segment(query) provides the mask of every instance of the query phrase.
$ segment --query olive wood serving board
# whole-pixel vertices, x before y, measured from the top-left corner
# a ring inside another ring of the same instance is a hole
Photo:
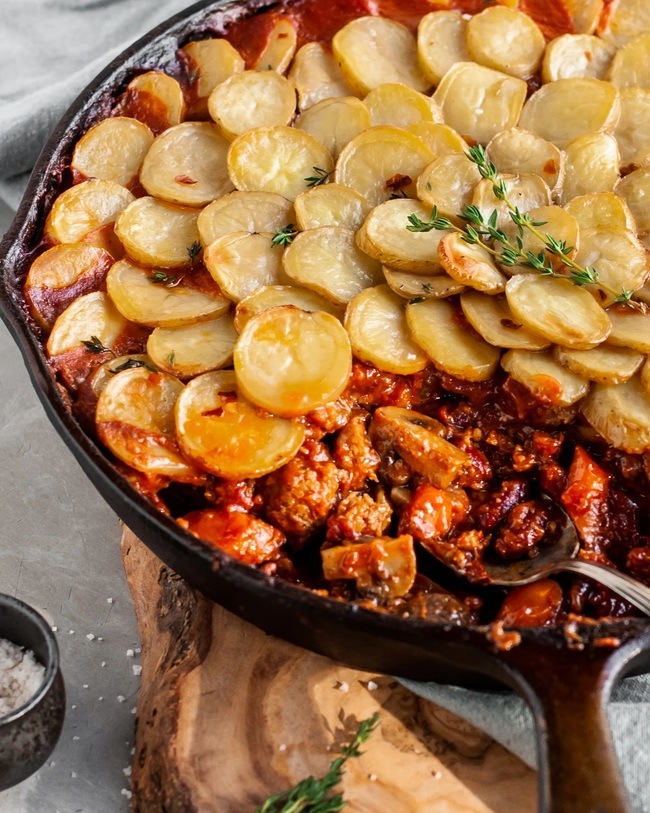
[[[137,708],[135,754],[132,770],[132,810],[140,813],[252,813],[270,795],[293,786],[308,775],[321,776],[360,722],[378,710],[381,722],[359,758],[349,761],[342,786],[350,813],[533,813],[537,809],[535,773],[479,730],[437,706],[412,694],[390,677],[353,670],[268,635],[205,599],[156,558],[128,529],[123,530],[122,555],[142,639],[142,681]]]

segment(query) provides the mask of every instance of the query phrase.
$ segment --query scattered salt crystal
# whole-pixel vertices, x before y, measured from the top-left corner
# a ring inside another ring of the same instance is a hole
[[[337,687],[341,692],[347,693],[349,690],[349,684],[346,682],[340,682]]]
[[[122,788],[120,792],[122,796],[123,794],[127,799],[131,800],[132,795],[131,791],[125,788]]]
[[[283,752],[287,750],[287,745],[285,744],[280,744],[278,750],[282,752]]]
[[[100,636],[96,639],[101,642],[104,640],[103,637]]]
[[[130,658],[134,657],[135,654],[133,649],[128,649],[126,653],[126,656]]]
[[[107,597],[107,603],[112,604],[114,603],[114,599],[113,597],[109,597],[108,599]]]
[[[132,668],[134,676],[140,676],[142,672],[142,666],[140,665],[134,665]]]
[[[70,774],[70,776],[72,779],[76,779],[77,777],[77,776],[76,772],[72,771]]]
[[[376,774],[370,774],[368,777],[369,780],[373,782],[377,781],[377,777],[378,778]]]
[[[73,710],[77,708],[77,706],[78,705],[75,704],[71,705],[71,709],[73,709]]]
[[[76,735],[72,737],[73,742],[74,741],[79,741],[80,739],[81,738],[77,735]]]
[[[52,626],[51,628],[53,632],[57,632],[58,630],[58,626]]]
[[[135,748],[133,748],[135,747],[131,748],[130,754],[133,756],[135,753]]]
[[[98,699],[99,703],[100,702],[104,700],[104,697],[103,696],[99,696]]]
[[[102,661],[101,664],[101,666],[102,668],[106,666],[106,661]]]
[[[24,649],[4,639],[0,639],[0,717],[9,714],[30,700],[42,684],[46,668],[35,659],[33,652]]]
[[[82,684],[82,688],[87,689],[89,688],[89,684]]]
[[[73,630],[69,630],[69,634],[74,635],[75,633],[75,631]]]
[[[137,712],[137,707],[133,707],[131,710],[131,714],[135,715]]]
[[[142,650],[141,649],[140,647],[136,647],[135,650],[135,652],[136,654],[140,654]]]
[[[86,636],[87,639],[91,641],[95,639],[95,635],[91,633],[88,633]]]
[[[49,766],[50,767],[55,767],[56,763],[56,761],[50,761]]]
[[[130,777],[132,772],[132,769],[130,765],[124,768],[123,769],[123,773],[126,777]]]
[[[117,700],[120,704],[121,703],[125,702],[125,697],[121,695],[119,695],[117,696]]]
[[[371,680],[369,680],[367,684],[367,689],[370,691],[374,691],[378,688],[378,684],[375,682]]]

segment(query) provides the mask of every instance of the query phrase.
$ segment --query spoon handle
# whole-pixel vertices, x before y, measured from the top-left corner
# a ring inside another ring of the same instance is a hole
[[[597,563],[576,559],[571,559],[558,564],[555,570],[569,571],[592,579],[613,590],[647,615],[650,615],[650,589],[638,581],[611,568]]]

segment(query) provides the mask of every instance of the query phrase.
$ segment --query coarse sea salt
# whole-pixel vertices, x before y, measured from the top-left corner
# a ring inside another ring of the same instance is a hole
[[[4,639],[0,639],[0,717],[10,714],[30,700],[36,693],[42,684],[45,673],[45,667],[37,661],[33,653],[18,646]]]

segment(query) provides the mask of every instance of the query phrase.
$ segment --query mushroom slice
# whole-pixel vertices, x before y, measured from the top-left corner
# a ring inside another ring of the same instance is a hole
[[[622,384],[614,385],[597,384],[582,405],[582,412],[587,421],[611,446],[631,454],[640,454],[650,449],[650,401],[639,379],[635,377]]]
[[[150,195],[172,203],[190,206],[201,207],[233,189],[225,166],[229,144],[216,125],[208,122],[186,122],[166,131],[156,139],[144,160],[140,175],[141,184]]]
[[[336,159],[344,147],[354,138],[371,126],[371,118],[369,110],[362,101],[355,97],[347,96],[340,98],[325,99],[312,106],[298,117],[295,123],[295,127],[310,134],[326,147],[330,154]]]
[[[372,207],[365,197],[355,190],[335,183],[330,183],[310,188],[297,197],[294,204],[297,223],[300,229],[304,230],[316,228],[323,226],[342,226],[355,230],[361,227],[364,221],[371,211]]]
[[[585,34],[565,34],[549,42],[546,50],[542,66],[542,76],[545,83],[553,82],[559,79],[580,78],[592,78],[602,80],[606,78],[609,67],[616,52],[615,48],[598,37]]]
[[[228,153],[228,171],[231,179],[236,188],[243,191],[261,191],[279,194],[292,201],[312,184],[311,178],[326,178],[332,171],[334,167],[331,155],[317,139],[302,130],[285,126],[255,128],[241,135],[233,142]]]
[[[617,89],[608,82],[590,78],[566,78],[544,85],[531,96],[524,106],[519,121],[519,126],[532,131],[563,149],[580,135],[596,132],[612,132],[617,124],[620,113],[620,102]]]
[[[149,71],[135,77],[128,85],[117,105],[116,110],[120,115],[134,118],[148,126],[155,135],[182,122],[185,115],[185,102],[182,89],[177,80],[160,71]]]
[[[631,41],[618,50],[613,59],[609,73],[609,81],[621,90],[627,88],[650,88],[650,34],[644,34]]]
[[[113,262],[113,257],[104,250],[85,243],[69,243],[52,247],[39,256],[31,265],[23,289],[25,298],[33,318],[47,331],[51,329],[57,317],[78,297],[96,290],[102,287],[107,273]]]
[[[431,219],[431,209],[418,201],[406,199],[396,199],[385,202],[373,209],[356,235],[357,246],[366,254],[393,268],[417,273],[435,275],[443,272],[438,257],[439,245],[442,238],[449,231],[413,231],[408,228],[410,224],[409,217],[414,216],[425,222]]]
[[[424,16],[419,23],[417,37],[419,64],[422,70],[432,84],[438,85],[444,76],[452,66],[460,62],[467,62],[471,60],[467,50],[466,39],[467,22],[459,11],[435,11]]]
[[[496,135],[487,146],[487,153],[490,161],[494,163],[500,173],[508,175],[532,174],[541,177],[549,187],[552,193],[561,188],[564,176],[564,154],[554,144],[529,131],[518,128],[511,128]]]
[[[502,366],[511,377],[525,387],[541,402],[554,406],[568,406],[574,404],[586,395],[589,389],[589,382],[571,372],[555,360],[551,351],[536,352],[527,350],[513,349],[504,354],[501,362]]]
[[[472,62],[462,62],[455,65],[446,73],[432,97],[442,108],[445,123],[451,126],[466,139],[470,138],[479,143],[486,144],[498,133],[517,124],[526,98],[527,86],[523,80]]]
[[[564,0],[564,4],[569,12],[573,23],[575,32],[579,34],[593,34],[598,24],[605,5],[605,0]]]
[[[264,286],[278,284],[285,281],[282,269],[282,248],[273,245],[273,235],[268,233],[236,232],[219,238],[208,246],[204,254],[204,263],[224,295],[233,301],[237,302]]]
[[[351,21],[337,32],[332,41],[333,52],[346,82],[356,95],[365,96],[375,87],[388,82],[401,83],[420,91],[426,91],[431,84],[419,68],[416,41],[407,28],[400,24],[384,17],[366,16]]]
[[[316,293],[306,288],[287,285],[272,285],[260,288],[252,294],[239,302],[235,311],[234,324],[237,331],[241,333],[248,321],[258,313],[277,307],[290,305],[308,312],[324,311],[342,320],[343,316],[342,306],[338,306]]]
[[[556,360],[574,374],[586,379],[602,384],[621,384],[633,376],[642,365],[644,357],[641,353],[625,348],[603,345],[589,350],[569,350],[565,348],[555,347],[554,356]]]
[[[607,312],[611,323],[611,332],[608,338],[608,344],[621,347],[627,347],[645,354],[650,354],[650,312],[638,312],[624,305],[612,306]]]
[[[619,177],[620,156],[616,139],[611,135],[603,133],[588,133],[577,138],[565,147],[566,168],[561,197],[562,203],[567,203],[575,197],[591,193],[613,191]]]
[[[185,279],[157,279],[155,272],[132,264],[126,259],[113,265],[107,277],[107,290],[112,301],[125,318],[136,323],[154,327],[174,328],[214,319],[228,310],[229,302],[221,294],[208,275],[204,273],[208,280],[201,280],[201,285],[195,288],[191,286],[192,276]],[[198,277],[197,272],[192,272],[193,277]]]
[[[476,291],[467,291],[461,295],[460,301],[463,312],[468,322],[489,344],[503,348],[529,350],[535,351],[545,349],[550,345],[547,340],[531,332],[515,319],[504,296],[484,296]]]
[[[124,187],[131,186],[137,179],[142,162],[153,141],[153,135],[149,127],[134,118],[120,117],[106,118],[88,130],[76,144],[71,163],[71,168],[76,176],[86,179],[90,178],[111,181]]]
[[[268,38],[266,46],[260,55],[255,66],[257,71],[274,71],[281,75],[287,70],[296,52],[297,42],[297,34],[292,22],[288,17],[280,16],[276,20]]]
[[[470,329],[458,309],[443,299],[426,299],[428,300],[408,304],[406,308],[407,321],[414,341],[421,347],[437,368],[456,377],[471,381],[485,381],[493,375],[498,365],[500,356],[499,350],[487,343]]]
[[[405,595],[413,586],[417,572],[413,538],[409,534],[395,538],[382,537],[349,545],[336,546],[321,550],[321,556],[324,576],[326,580],[354,579],[359,593],[365,597],[381,600],[395,599]]]
[[[502,176],[507,186],[509,200],[523,213],[529,212],[540,207],[547,207],[551,202],[551,195],[550,190],[546,183],[540,176],[532,174],[524,174],[515,176]],[[492,181],[485,178],[478,183],[473,192],[471,203],[478,208],[487,222],[493,211],[497,211],[497,227],[506,230],[513,224],[509,208],[504,201],[498,200],[494,194]]]
[[[304,439],[305,429],[299,422],[262,414],[242,397],[238,390],[235,375],[230,370],[204,374],[192,380],[184,389],[176,404],[176,425],[179,444],[187,456],[203,469],[218,476],[233,480],[260,477],[283,466],[297,453]]]
[[[603,39],[620,48],[640,35],[650,33],[650,7],[645,0],[619,0],[618,4],[614,3],[611,8],[606,9],[599,22],[598,33]]]
[[[428,359],[411,338],[404,311],[402,300],[390,290],[387,284],[367,289],[352,299],[348,305],[345,317],[345,325],[349,336],[353,354],[359,359],[387,372],[407,375],[421,371],[428,364]]]
[[[442,157],[452,154],[466,154],[469,149],[469,145],[455,130],[447,125],[428,121],[420,121],[405,127],[408,131],[420,138],[431,151],[435,157]]]
[[[589,349],[596,346],[606,339],[610,332],[610,324],[608,316],[588,291],[576,286],[568,280],[530,274],[521,274],[510,279],[506,286],[506,294],[509,305],[516,319],[534,333],[562,346],[574,349]]]
[[[45,236],[55,243],[71,243],[80,241],[88,234],[106,225],[114,223],[117,217],[134,199],[133,194],[125,188],[111,181],[101,180],[88,180],[65,190],[56,198],[48,215],[45,225]]]
[[[302,46],[295,55],[289,72],[288,77],[297,88],[299,108],[302,112],[323,99],[347,96],[350,90],[345,83],[339,68],[333,56],[321,43],[311,42]]]
[[[620,91],[621,107],[621,115],[614,134],[619,147],[622,165],[626,171],[647,165],[650,161],[650,89],[642,88],[628,88]]]
[[[372,205],[377,205],[389,199],[392,194],[401,193],[411,196],[415,195],[416,181],[426,167],[435,157],[426,145],[416,136],[400,128],[389,126],[373,127],[357,136],[342,151],[337,162],[335,177],[336,183],[353,188],[366,197]]]
[[[455,280],[459,283],[491,295],[502,293],[505,289],[506,279],[496,266],[490,253],[482,245],[466,243],[458,233],[452,233],[443,237],[438,248],[438,256],[443,269]]]
[[[614,229],[582,229],[580,233],[580,247],[575,261],[584,268],[597,268],[599,280],[616,291],[635,291],[643,287],[650,271],[646,249],[633,232]],[[613,304],[614,295],[592,288],[603,307]]]
[[[245,67],[244,61],[238,52],[225,38],[208,38],[187,43],[181,50],[187,63],[190,88],[189,112],[194,116],[207,117],[208,112],[207,101],[212,91],[220,84],[232,76],[243,71]]]
[[[576,218],[566,210],[558,206],[541,206],[527,212],[533,222],[542,224],[535,228],[544,235],[550,235],[556,240],[564,244],[566,256],[573,259],[578,252],[579,240],[581,232]],[[546,249],[546,243],[526,228],[521,238],[523,244],[521,249],[525,252],[531,252],[538,256],[543,250],[547,257],[558,270],[562,270],[564,265],[561,259],[554,253]],[[518,232],[517,227],[512,223],[504,229],[511,243],[515,243]],[[530,273],[530,269],[523,266],[507,267],[507,271],[511,274],[519,272]]]
[[[320,312],[309,313],[294,307],[286,306],[261,312],[247,322],[236,344],[234,354],[234,366],[239,389],[250,401],[274,414],[289,417],[304,415],[325,404],[336,400],[347,386],[352,367],[352,354],[348,335],[338,319],[328,313]]]
[[[152,197],[143,197],[135,200],[119,216],[115,225],[115,231],[124,246],[128,255],[137,262],[147,266],[158,266],[170,268],[186,266],[190,263],[189,250],[198,241],[199,235],[197,225],[198,213],[196,209],[178,206],[159,201]]]
[[[372,90],[364,99],[364,103],[370,113],[372,125],[391,125],[405,128],[412,124],[423,121],[433,122],[443,124],[442,113],[436,104],[427,96],[403,84],[385,83]]]
[[[98,291],[78,297],[57,318],[47,341],[46,349],[50,357],[58,355],[79,347],[85,342],[97,339],[101,346],[110,350],[114,347],[116,341],[126,324],[124,319],[104,292]]]
[[[283,261],[285,273],[295,282],[313,290],[337,304],[344,305],[364,289],[383,282],[381,264],[360,251],[355,242],[355,235],[352,230],[339,227],[321,227],[300,233],[285,251]]]
[[[538,69],[544,54],[546,43],[543,33],[530,17],[517,9],[497,5],[487,8],[470,19],[467,25],[466,42],[470,58],[482,65],[524,79],[531,77]]]
[[[641,234],[646,234],[650,232],[650,167],[643,167],[632,172],[620,180],[617,184],[614,191],[625,200],[631,212]]]
[[[158,368],[182,379],[189,378],[230,365],[232,361],[234,346],[237,336],[231,315],[227,313],[217,319],[173,329],[157,328],[151,333],[147,342],[147,353]]]
[[[575,217],[581,230],[590,228],[629,231],[636,231],[636,225],[632,214],[623,197],[610,192],[600,192],[585,195],[574,198],[565,205],[564,209]]]
[[[198,218],[198,228],[201,241],[206,247],[217,239],[233,233],[242,231],[268,233],[274,233],[292,222],[294,214],[291,202],[277,193],[263,192],[243,192],[235,191],[215,200],[201,211]]]
[[[284,77],[272,70],[246,71],[234,75],[216,87],[209,96],[208,109],[211,117],[216,122],[227,139],[232,140],[251,129],[264,126],[286,125],[290,123],[294,116],[296,104],[296,90],[292,83]]]
[[[419,178],[417,186],[418,197],[425,203],[436,207],[440,213],[457,220],[460,210],[471,202],[474,190],[481,179],[479,172],[475,164],[469,161],[465,155],[451,154],[436,159],[425,168]]]
[[[399,271],[384,266],[384,275],[389,286],[397,295],[407,299],[435,299],[444,298],[461,293],[465,290],[465,286],[445,274],[433,276],[412,274]]]

